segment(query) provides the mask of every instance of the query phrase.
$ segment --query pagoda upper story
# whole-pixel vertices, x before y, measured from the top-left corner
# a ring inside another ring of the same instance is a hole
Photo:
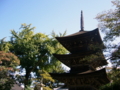
[[[81,23],[80,24],[81,28],[80,26],[81,30],[80,31],[70,35],[62,37],[56,37],[56,38],[69,52],[70,50],[70,53],[86,52],[90,51],[90,46],[94,44],[95,46],[96,44],[101,45],[102,43],[102,41],[99,33],[99,29],[97,28],[93,30],[87,31],[84,30],[84,22],[83,17],[83,13],[81,10],[81,16],[80,21]]]
[[[102,42],[99,32],[98,27],[97,29],[90,31],[80,31],[76,33],[66,36],[62,37],[56,37],[57,40],[68,50],[72,53],[85,52],[90,51],[90,45],[95,45],[96,44],[101,45],[102,43]]]

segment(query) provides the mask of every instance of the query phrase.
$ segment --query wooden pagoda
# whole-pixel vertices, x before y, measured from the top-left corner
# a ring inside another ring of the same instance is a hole
[[[105,68],[98,70],[95,69],[98,67],[100,67],[107,64],[106,59],[105,61],[104,57],[102,53],[102,48],[103,50],[104,46],[101,39],[98,28],[91,31],[85,31],[83,25],[84,27],[83,19],[83,15],[81,10],[81,30],[78,32],[67,36],[61,37],[56,37],[56,39],[71,53],[62,55],[58,54],[53,54],[56,58],[69,67],[70,67],[70,72],[68,73],[50,73],[50,74],[53,78],[58,80],[66,84],[66,85],[69,89],[70,90],[94,90],[98,89],[101,85],[105,85],[105,84],[109,83],[109,79],[107,77],[106,73]]]

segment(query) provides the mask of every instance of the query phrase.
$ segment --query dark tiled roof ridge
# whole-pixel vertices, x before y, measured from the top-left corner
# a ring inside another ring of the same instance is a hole
[[[83,34],[89,32],[91,32],[95,30],[98,30],[98,28],[97,28],[93,30],[88,30],[90,31],[86,30],[77,32],[66,36],[63,36],[64,39],[64,37],[69,37],[78,35]],[[62,38],[62,37],[55,37],[58,38]]]

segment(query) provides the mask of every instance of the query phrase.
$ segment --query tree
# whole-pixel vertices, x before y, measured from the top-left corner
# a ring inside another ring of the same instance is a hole
[[[38,75],[37,75],[36,82],[35,82],[35,87],[34,90],[42,90],[40,89],[42,87],[42,88],[45,88],[43,90],[53,90],[49,87],[48,86],[52,86],[50,85],[51,84],[51,82],[54,82],[54,79],[53,80],[49,73],[44,70],[39,70],[38,73],[37,73]],[[46,85],[45,85],[46,84]],[[48,84],[49,84],[49,85]],[[47,86],[47,87],[46,87]]]
[[[112,43],[116,41],[114,40],[117,40],[120,36],[120,2],[119,0],[115,0],[113,1],[112,2],[114,6],[115,6],[113,10],[111,9],[107,11],[105,11],[97,15],[96,19],[99,21],[99,26],[100,28],[105,34],[104,40],[106,45],[106,50],[107,50],[111,51],[108,53],[110,53],[108,57],[111,57],[107,60],[111,60],[112,63],[114,67],[111,72],[108,73],[109,76],[112,81],[113,79],[113,84],[109,84],[103,88],[106,88],[104,89],[100,89],[103,90],[108,90],[110,88],[114,87],[115,90],[119,90],[117,89],[119,88],[115,89],[114,85],[115,86],[117,87],[120,85],[118,83],[120,75],[120,70],[116,68],[120,65],[120,44],[118,41],[117,44]]]
[[[17,67],[20,63],[18,57],[11,53],[7,53],[3,51],[0,51],[0,89],[3,90],[10,90],[10,89],[14,83],[16,81],[14,81],[12,76],[11,78],[9,73],[11,72],[14,72],[16,68],[16,65]]]
[[[58,61],[55,60],[52,55],[54,53],[58,53],[60,54],[68,52],[66,50],[66,49],[61,46],[53,37],[51,38],[50,39],[47,35],[40,33],[34,34],[33,29],[34,31],[34,26],[32,29],[31,27],[31,23],[30,25],[22,24],[20,29],[22,29],[22,31],[18,33],[13,30],[11,32],[12,34],[11,39],[9,43],[11,43],[11,46],[9,47],[10,52],[11,52],[18,56],[20,60],[21,69],[25,69],[26,73],[25,75],[25,79],[23,83],[26,85],[24,86],[30,85],[31,83],[31,72],[36,73],[37,76],[38,71],[41,70],[45,70],[49,72],[51,71],[52,73],[52,66],[53,68],[54,64],[58,62]]]
[[[116,61],[119,65],[118,59],[120,59],[120,45],[119,43],[116,45],[110,42],[109,44],[106,42],[110,41],[114,41],[118,38],[120,37],[120,1],[118,0],[114,0],[116,1],[112,1],[112,2],[115,7],[115,8],[114,10],[110,10],[102,12],[103,13],[98,14],[96,18],[99,22],[100,29],[105,33],[104,41],[105,41],[107,46],[106,46],[108,50],[109,48],[111,55],[111,60],[116,60]],[[114,49],[113,53],[112,51],[112,54],[110,49]]]
[[[101,30],[105,33],[105,37],[104,40],[109,41],[107,40],[112,40],[117,39],[115,38],[120,36],[120,1],[118,0],[114,0],[116,1],[112,1],[112,2],[115,7],[115,9],[113,10],[111,9],[107,11],[105,11],[97,15],[96,19],[99,21],[99,26]]]
[[[114,82],[109,84],[108,84],[101,87],[99,90],[120,90],[120,86],[119,82]]]
[[[119,44],[115,45],[114,44],[110,42],[109,44],[106,42],[110,41],[114,41],[118,38],[116,37],[120,37],[120,1],[118,0],[114,0],[116,1],[112,1],[112,2],[115,7],[115,9],[114,10],[110,10],[102,12],[103,13],[98,14],[96,18],[99,22],[100,29],[105,33],[104,42],[105,40],[107,47],[106,45],[107,49],[111,50],[109,49],[114,49],[116,50],[112,53],[111,54],[112,61],[114,58],[116,60],[115,56],[116,57],[120,56],[119,55],[120,45]]]
[[[1,39],[0,42],[0,51],[2,51],[9,52],[9,48],[11,44],[10,43],[5,41],[5,37]]]
[[[50,39],[51,39],[51,45],[52,47],[50,52],[51,54],[65,54],[65,53],[68,53],[68,51],[66,51],[66,49],[64,47],[61,48],[61,44],[55,39],[55,37],[61,37],[66,35],[66,31],[62,34],[62,33],[59,33],[59,35],[57,34],[53,30],[51,34],[52,37]],[[51,64],[52,64],[52,68],[50,72],[53,72],[53,73],[63,73],[63,72],[66,72],[66,71],[64,67],[61,67],[61,62],[58,60],[53,55],[51,55],[50,59],[51,58]],[[65,51],[64,50],[65,50]],[[64,51],[64,52],[63,52]]]

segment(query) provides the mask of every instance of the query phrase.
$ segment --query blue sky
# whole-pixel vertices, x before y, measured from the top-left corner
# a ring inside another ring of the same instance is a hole
[[[80,30],[80,14],[81,10],[83,10],[84,18],[84,24],[85,30],[92,30],[96,28],[97,28],[98,23],[96,19],[94,19],[98,13],[103,12],[101,11],[107,10],[111,8],[113,8],[112,5],[111,0],[0,0],[0,39],[4,37],[7,37],[7,39],[11,36],[10,31],[11,30],[13,29],[17,31],[21,31],[19,29],[22,23],[31,24],[32,24],[33,27],[36,27],[35,32],[38,33],[38,32],[47,34],[47,35],[51,33],[53,29],[56,33],[62,32],[60,33],[62,33],[66,30],[67,30],[67,34],[71,34],[76,32]]]

